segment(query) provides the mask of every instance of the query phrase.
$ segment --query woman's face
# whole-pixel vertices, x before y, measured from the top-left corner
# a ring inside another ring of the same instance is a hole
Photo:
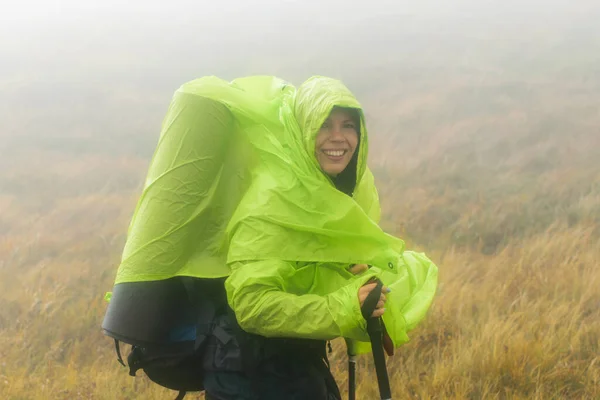
[[[317,159],[323,171],[330,176],[335,177],[344,170],[351,160],[356,150],[358,143],[359,129],[352,113],[348,110],[341,108],[334,108],[334,109],[322,126],[316,138],[315,153]]]

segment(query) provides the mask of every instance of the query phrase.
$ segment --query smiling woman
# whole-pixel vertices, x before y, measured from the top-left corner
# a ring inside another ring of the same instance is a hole
[[[134,215],[103,329],[112,337],[137,346],[129,368],[143,366],[146,375],[163,386],[182,391],[206,390],[206,400],[247,399],[341,400],[341,392],[328,366],[326,341],[344,337],[352,356],[371,351],[366,320],[382,317],[390,349],[408,342],[407,333],[423,319],[436,291],[437,267],[424,255],[404,250],[404,242],[379,228],[380,206],[373,176],[367,165],[368,132],[360,103],[342,82],[326,77],[313,77],[297,88],[275,77],[244,77],[229,83],[210,76],[184,84],[173,98],[149,172],[146,186]],[[191,365],[177,361],[176,367],[145,363],[166,346],[178,356],[181,348]],[[375,290],[374,279],[382,282],[374,297],[377,303],[363,309],[368,294]]]
[[[326,120],[322,125],[316,138],[315,155],[323,171],[329,176],[334,177],[344,171],[354,157],[359,141],[359,124],[360,118],[356,110],[352,109],[335,107]]]

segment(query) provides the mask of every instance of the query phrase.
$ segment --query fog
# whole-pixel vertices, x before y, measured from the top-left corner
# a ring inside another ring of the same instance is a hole
[[[331,64],[337,64],[335,72],[342,75],[365,64],[376,66],[381,56],[386,62],[403,61],[406,54],[411,52],[415,63],[420,63],[420,55],[449,46],[455,49],[443,63],[467,63],[466,58],[478,58],[477,50],[506,52],[510,46],[523,52],[514,56],[524,56],[534,47],[546,46],[556,39],[578,45],[597,45],[600,31],[597,21],[600,8],[594,0],[564,1],[485,1],[463,0],[449,2],[437,1],[381,1],[356,3],[337,1],[292,1],[262,0],[253,2],[239,1],[131,1],[38,1],[5,4],[0,19],[0,44],[1,48],[0,81],[5,84],[13,79],[57,78],[111,80],[117,75],[125,80],[140,73],[147,73],[172,83],[206,73],[225,74],[286,72],[280,64],[305,64],[304,75],[315,73]],[[363,61],[366,51],[370,59]]]
[[[250,74],[275,74],[296,84],[316,73],[341,78],[360,96],[366,96],[391,85],[408,85],[417,81],[424,86],[459,78],[484,80],[491,75],[519,81],[533,81],[542,75],[555,79],[570,75],[585,79],[599,74],[600,40],[600,7],[595,0],[579,0],[575,3],[560,0],[544,1],[396,1],[386,0],[356,3],[337,1],[155,1],[36,1],[3,3],[0,21],[0,137],[11,138],[0,143],[0,151],[40,136],[125,135],[125,131],[149,129],[158,123],[174,90],[184,82],[205,75],[217,75],[227,79]]]

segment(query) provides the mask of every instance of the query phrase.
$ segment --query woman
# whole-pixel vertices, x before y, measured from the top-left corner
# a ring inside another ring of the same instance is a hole
[[[128,359],[132,374],[141,367],[158,384],[180,391],[206,389],[208,399],[340,399],[339,391],[327,365],[325,341],[345,337],[354,355],[370,351],[361,305],[374,285],[368,282],[375,277],[387,286],[371,316],[381,316],[394,348],[408,341],[407,333],[423,319],[436,292],[437,268],[423,255],[405,251],[403,241],[383,232],[378,225],[380,210],[374,179],[367,166],[368,137],[361,105],[340,81],[322,77],[311,78],[297,89],[275,77],[247,77],[229,83],[212,76],[185,83],[176,93],[168,110],[142,193],[133,216],[103,328],[107,335],[135,346]]]
[[[254,173],[253,182],[233,217],[229,229],[229,264],[232,271],[226,282],[228,301],[234,315],[230,319],[240,325],[238,333],[244,364],[244,373],[223,372],[208,376],[205,385],[208,399],[340,399],[340,393],[328,368],[325,349],[326,341],[339,337],[367,343],[366,321],[361,312],[363,301],[376,284],[368,282],[374,277],[403,290],[388,318],[385,308],[386,294],[382,295],[371,317],[382,316],[396,346],[407,340],[405,331],[423,316],[431,300],[435,283],[435,266],[423,256],[403,258],[403,242],[382,233],[375,223],[379,216],[379,206],[372,176],[366,166],[368,140],[362,111],[357,101],[341,82],[323,77],[315,77],[304,83],[298,90],[284,97],[281,107],[281,119],[285,127],[271,146],[255,143],[263,162]],[[416,315],[405,319],[407,310]],[[384,287],[384,293],[390,293],[389,287]],[[367,264],[376,266],[369,271]]]

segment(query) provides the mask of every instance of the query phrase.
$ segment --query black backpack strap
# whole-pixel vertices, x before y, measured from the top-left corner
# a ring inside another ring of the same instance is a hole
[[[313,355],[317,357],[314,361],[314,365],[325,380],[325,384],[328,392],[328,399],[333,400],[341,400],[342,398],[337,384],[334,377],[331,372],[331,366],[329,361],[328,354],[332,352],[332,349],[329,341],[321,347],[320,344],[316,345],[313,349],[317,350]]]
[[[126,367],[126,365],[123,360],[121,354],[119,341],[116,339],[114,339],[115,346],[115,350],[118,358],[117,359],[122,366]]]
[[[174,399],[177,400],[181,400],[185,397],[187,392],[182,390],[181,392],[180,390],[176,398]]]

